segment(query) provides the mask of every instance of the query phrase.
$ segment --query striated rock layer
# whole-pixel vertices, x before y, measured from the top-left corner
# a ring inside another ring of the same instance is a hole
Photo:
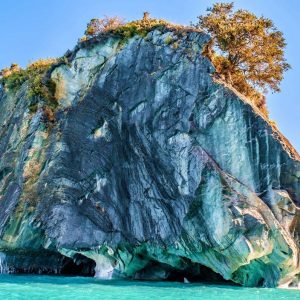
[[[154,30],[145,37],[136,36],[128,40],[112,35],[105,35],[80,44],[69,54],[68,63],[58,65],[52,69],[51,77],[56,83],[56,96],[60,103],[53,123],[48,122],[42,109],[33,114],[29,109],[30,101],[25,97],[26,83],[16,93],[0,91],[0,156],[0,235],[0,271],[47,272],[63,273],[66,269],[78,271],[78,264],[102,278],[123,277],[138,279],[183,279],[208,281],[222,278],[247,286],[276,286],[282,284],[297,284],[299,270],[300,198],[300,161],[297,153],[273,126],[244,98],[212,79],[213,67],[202,55],[202,48],[209,38],[201,32],[184,32],[180,38],[172,31]]]

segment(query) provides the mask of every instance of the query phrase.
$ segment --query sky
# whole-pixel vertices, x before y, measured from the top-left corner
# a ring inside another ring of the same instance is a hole
[[[166,19],[172,22],[189,25],[191,21],[196,22],[198,15],[205,14],[206,8],[219,1],[207,0],[22,0],[0,0],[1,37],[0,42],[0,70],[14,62],[18,63],[24,67],[29,63],[39,58],[56,57],[63,55],[66,51],[74,47],[78,39],[83,35],[88,21],[93,18],[100,18],[106,16],[121,16],[127,21],[140,19],[144,11],[150,12],[152,17]],[[273,20],[278,29],[283,32],[287,42],[286,57],[293,68],[285,74],[281,87],[281,93],[267,95],[270,118],[275,121],[281,131],[300,153],[300,106],[298,102],[300,98],[300,0],[235,0],[235,7],[247,9],[259,16],[263,15]]]

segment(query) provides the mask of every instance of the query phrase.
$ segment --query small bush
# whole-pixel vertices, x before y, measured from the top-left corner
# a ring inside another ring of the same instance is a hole
[[[87,28],[83,37],[78,41],[83,42],[91,38],[103,33],[113,33],[119,35],[124,38],[130,38],[136,35],[145,36],[152,30],[156,28],[163,27],[169,27],[175,29],[181,29],[184,27],[176,25],[173,25],[162,19],[155,19],[151,18],[149,13],[145,12],[143,19],[126,23],[121,18],[117,17],[106,17],[103,19],[93,19],[88,23]]]
[[[13,74],[13,73],[17,73],[17,72],[21,71],[21,69],[19,65],[15,63],[12,63],[10,67],[9,68],[5,68],[0,71],[0,76],[3,77],[7,77]]]
[[[52,111],[57,107],[57,101],[55,97],[55,84],[50,78],[46,78],[46,74],[49,69],[53,64],[58,61],[55,59],[41,59],[28,65],[26,69],[21,69],[18,65],[14,64],[9,68],[3,69],[1,72],[1,76],[0,82],[4,87],[8,91],[13,92],[17,90],[26,82],[27,84],[26,97],[32,100],[29,106],[30,112],[35,112],[39,107],[40,100],[42,100],[42,106],[44,111],[47,112],[45,115],[49,120],[49,121],[53,121],[54,115]]]
[[[45,80],[45,76],[50,67],[58,60],[55,59],[41,59],[28,65],[26,71],[28,79],[28,86],[27,97],[30,98],[37,97],[47,99],[52,99],[55,91],[54,83],[50,80]]]
[[[164,41],[164,42],[166,45],[170,45],[172,43],[173,39],[171,36],[167,36]]]
[[[102,19],[93,19],[88,23],[87,28],[85,32],[86,37],[90,38],[98,35],[101,33],[111,31],[124,24],[124,20],[118,17],[106,17]]]
[[[12,91],[21,87],[22,84],[27,81],[28,83],[27,97],[30,98],[37,96],[43,98],[50,98],[51,90],[51,83],[49,86],[49,82],[44,82],[44,78],[50,66],[54,64],[58,60],[54,59],[42,59],[28,65],[27,69],[22,69],[16,64],[12,64],[10,68],[6,68],[1,71],[1,77],[0,81],[6,90]]]
[[[0,71],[0,82],[5,88],[10,90],[18,87],[22,85],[26,80],[25,71],[21,69],[19,65],[14,63],[8,68],[5,68]]]
[[[121,35],[121,36],[126,38],[130,38],[136,35],[145,36],[151,31],[155,29],[155,28],[164,27],[168,26],[170,24],[168,22],[162,19],[143,18],[142,20],[141,20],[130,22],[122,26],[120,26],[114,30],[115,33]]]
[[[174,49],[178,49],[180,45],[181,44],[177,41],[175,41],[172,45],[173,50]]]

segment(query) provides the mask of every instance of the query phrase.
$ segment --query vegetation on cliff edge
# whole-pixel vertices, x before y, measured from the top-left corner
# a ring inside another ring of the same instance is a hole
[[[1,75],[0,82],[3,86],[5,90],[12,92],[18,90],[25,82],[28,85],[26,91],[26,97],[31,100],[30,110],[34,112],[37,108],[40,101],[41,100],[45,101],[44,109],[47,115],[51,119],[53,119],[53,114],[52,110],[57,106],[57,102],[54,96],[55,90],[55,85],[53,81],[49,77],[48,79],[46,75],[51,66],[57,62],[57,59],[41,59],[29,64],[26,69],[20,68],[17,64],[13,64],[8,68],[2,69],[0,75]]]
[[[199,17],[198,27],[204,29],[212,38],[205,48],[204,53],[212,62],[216,69],[217,74],[229,84],[242,94],[251,99],[254,103],[263,113],[267,114],[265,98],[262,94],[266,93],[269,90],[276,92],[280,91],[279,85],[283,78],[283,73],[291,67],[284,58],[284,49],[286,45],[282,32],[278,31],[271,20],[263,17],[257,17],[249,11],[243,10],[238,10],[234,13],[234,7],[233,3],[218,3],[208,10],[208,15]]]
[[[106,17],[103,19],[93,19],[87,24],[87,28],[84,35],[80,41],[85,41],[89,39],[104,33],[110,33],[121,36],[126,39],[138,35],[144,37],[152,30],[165,28],[174,30],[183,31],[186,29],[197,31],[199,30],[194,27],[173,24],[163,19],[150,18],[150,14],[147,12],[145,12],[143,18],[139,20],[133,21],[126,23],[121,18],[117,17]]]
[[[206,31],[211,37],[211,41],[204,46],[203,54],[210,59],[216,70],[216,75],[229,85],[248,98],[260,109],[263,114],[268,115],[264,94],[269,90],[276,92],[280,91],[279,85],[283,78],[283,73],[290,68],[284,56],[285,41],[281,32],[277,30],[272,21],[263,17],[258,18],[253,14],[245,10],[233,11],[233,3],[218,3],[208,10],[210,12],[205,16],[200,16],[198,24],[191,26],[174,25],[162,19],[154,19],[146,12],[141,20],[124,23],[123,19],[116,17],[106,17],[102,19],[92,19],[87,25],[84,37],[79,42],[83,42],[102,34],[111,33],[122,37],[124,41],[136,35],[145,37],[150,31],[160,28],[175,30],[179,33],[186,31]],[[38,99],[46,100],[48,108],[53,109],[57,104],[55,97],[55,84],[46,74],[52,65],[59,61],[55,59],[48,59],[36,61],[23,70],[16,64],[12,64],[10,68],[3,69],[0,73],[0,82],[6,90],[14,90],[20,88],[23,83],[28,82],[28,87],[26,96],[35,100],[31,106],[33,110],[37,107]],[[167,38],[166,45],[171,42]]]

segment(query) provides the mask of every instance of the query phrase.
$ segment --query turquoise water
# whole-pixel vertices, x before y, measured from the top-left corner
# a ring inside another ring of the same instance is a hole
[[[238,300],[259,300],[296,299],[300,300],[300,291],[294,290],[270,289],[264,289],[244,288],[232,286],[225,286],[211,285],[158,282],[114,281],[100,281],[93,278],[70,277],[40,276],[0,275],[0,299],[7,300],[23,299],[34,300],[63,299],[78,300],[111,299],[118,300],[122,299],[139,300],[155,299],[164,300],[177,300],[181,299],[188,300],[199,299],[222,300],[231,299]]]

